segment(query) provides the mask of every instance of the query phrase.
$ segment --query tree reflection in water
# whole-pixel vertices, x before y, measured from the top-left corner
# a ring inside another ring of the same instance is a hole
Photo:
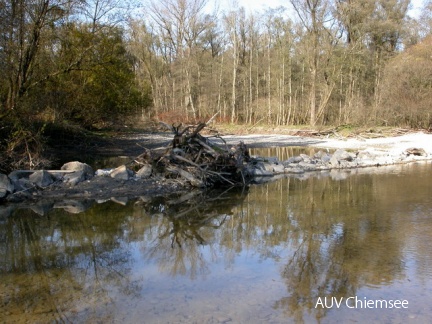
[[[138,283],[129,281],[128,273],[129,253],[122,245],[124,231],[123,227],[128,225],[125,218],[121,216],[121,209],[110,205],[110,211],[106,214],[105,205],[99,205],[86,211],[86,213],[73,215],[54,210],[45,216],[38,215],[29,209],[18,210],[0,226],[0,272],[5,290],[1,295],[3,311],[1,316],[7,316],[7,321],[13,322],[25,319],[31,322],[46,321],[104,320],[112,318],[113,314],[104,310],[103,315],[100,311],[101,307],[110,303],[110,289],[117,289],[128,295],[138,294],[140,290]],[[86,317],[81,319],[84,312]]]
[[[286,187],[277,189],[282,194],[291,226],[290,240],[294,249],[281,274],[287,286],[288,296],[275,303],[274,307],[283,309],[289,317],[302,322],[305,311],[313,314],[318,321],[326,315],[327,309],[315,308],[318,297],[338,298],[355,296],[360,288],[366,285],[380,285],[402,278],[404,266],[402,259],[403,242],[394,234],[398,232],[398,223],[391,214],[386,213],[382,205],[387,203],[377,191],[385,190],[386,183],[377,184],[372,176],[351,177],[343,181],[334,181],[329,178],[317,179],[311,178],[306,181],[287,180]],[[304,206],[299,209],[294,209],[289,206]],[[283,180],[277,185],[283,186]]]
[[[0,223],[0,273],[4,289],[0,294],[1,302],[0,307],[1,321],[18,321],[24,318],[28,321],[111,321],[115,317],[114,308],[106,307],[112,303],[112,292],[120,293],[131,298],[140,296],[140,283],[131,279],[130,271],[133,260],[128,243],[143,239],[139,236],[151,234],[152,228],[148,233],[147,222],[157,220],[157,239],[154,246],[148,252],[148,258],[157,259],[161,267],[169,270],[172,275],[183,274],[190,271],[191,276],[205,272],[207,267],[205,259],[199,257],[199,245],[212,244],[213,233],[224,224],[231,204],[237,204],[247,193],[246,189],[235,188],[227,191],[192,192],[187,195],[170,199],[159,199],[144,203],[129,204],[125,207],[111,202],[98,205],[89,203],[83,204],[90,208],[83,213],[73,214],[53,209],[45,215],[36,214],[32,209],[20,209]],[[186,263],[190,264],[190,270],[186,268]],[[145,218],[136,220],[143,214]]]
[[[188,275],[192,278],[196,278],[199,274],[203,275],[209,272],[207,262],[199,247],[205,245],[211,250],[211,254],[215,254],[219,248],[220,233],[224,231],[224,226],[227,220],[232,218],[233,208],[241,204],[248,192],[248,188],[231,187],[225,190],[194,191],[178,198],[166,201],[157,206],[151,215],[152,220],[157,222],[155,226],[157,235],[153,235],[153,230],[147,230],[149,236],[141,249],[146,260],[156,260],[161,271],[169,273],[173,276],[180,275]]]
[[[124,316],[139,316],[142,312],[158,320],[164,310],[158,306],[168,300],[189,312],[200,313],[196,300],[208,299],[236,321],[245,322],[248,317],[235,317],[240,303],[245,302],[252,317],[264,309],[267,317],[277,322],[288,320],[300,322],[313,318],[319,321],[325,316],[332,317],[326,310],[314,308],[318,297],[352,297],[367,287],[382,287],[405,279],[406,269],[404,262],[406,246],[423,244],[423,252],[415,255],[424,261],[418,272],[427,279],[430,260],[424,242],[417,234],[419,226],[410,222],[410,217],[420,217],[426,234],[428,227],[430,205],[422,204],[430,195],[429,178],[402,174],[397,177],[389,175],[366,175],[349,177],[342,181],[316,176],[305,179],[289,178],[249,188],[232,188],[227,191],[194,191],[182,196],[132,201],[123,206],[110,202],[102,204],[82,204],[91,207],[83,213],[68,214],[58,209],[41,216],[30,210],[20,210],[10,217],[0,219],[0,321],[12,322],[24,319],[31,322],[68,321],[74,322],[115,321]],[[177,316],[167,314],[161,321],[168,322]],[[407,187],[419,188],[419,192],[403,190]],[[155,292],[158,296],[155,304],[147,303],[153,301]],[[204,285],[198,278],[208,279]],[[190,297],[185,303],[185,293]]]

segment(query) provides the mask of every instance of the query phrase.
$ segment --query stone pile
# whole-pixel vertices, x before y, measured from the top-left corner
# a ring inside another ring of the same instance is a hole
[[[273,176],[277,174],[302,174],[309,171],[319,171],[338,170],[369,167],[373,167],[406,163],[425,160],[432,158],[422,149],[414,148],[410,148],[402,152],[397,153],[380,150],[368,149],[354,152],[338,149],[332,153],[326,152],[321,150],[311,156],[304,154],[298,156],[294,156],[284,161],[279,161],[277,157],[268,158],[256,157],[252,157],[253,162],[252,167],[248,171],[255,176]]]
[[[268,158],[251,156],[247,161],[243,161],[242,176],[250,182],[261,182],[263,177],[269,179],[277,175],[300,175],[312,171],[318,171],[339,170],[398,164],[432,159],[423,149],[410,148],[402,152],[387,152],[383,150],[370,149],[354,152],[338,149],[332,153],[325,151],[320,151],[311,156],[304,154],[292,157],[284,161],[280,161],[277,157]],[[42,192],[46,187],[60,186],[73,188],[78,184],[85,181],[98,187],[98,181],[93,180],[101,177],[112,179],[106,181],[121,181],[123,185],[127,186],[128,181],[135,181],[156,177],[161,178],[162,174],[151,164],[143,164],[138,171],[134,171],[124,165],[111,169],[100,169],[95,172],[89,165],[79,162],[69,162],[62,166],[60,170],[22,170],[14,171],[8,175],[0,174],[0,201],[16,201],[18,196],[21,200],[32,197],[35,192]],[[199,187],[202,185],[195,185],[191,179],[189,185]]]

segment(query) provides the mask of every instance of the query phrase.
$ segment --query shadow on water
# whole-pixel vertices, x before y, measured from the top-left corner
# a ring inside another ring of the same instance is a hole
[[[165,198],[108,201],[104,203],[93,201],[78,201],[53,208],[56,204],[16,210],[0,218],[0,321],[5,322],[136,322],[145,319],[145,323],[168,322],[297,322],[365,320],[405,321],[413,316],[418,321],[426,320],[432,309],[426,301],[431,299],[432,259],[427,242],[432,225],[431,212],[430,165],[401,167],[397,172],[380,174],[357,174],[340,181],[333,177],[285,178],[272,182],[247,188],[230,188],[226,190],[192,191],[184,195]],[[346,298],[359,295],[373,298],[408,299],[412,306],[407,312],[379,313],[315,308],[318,297]]]

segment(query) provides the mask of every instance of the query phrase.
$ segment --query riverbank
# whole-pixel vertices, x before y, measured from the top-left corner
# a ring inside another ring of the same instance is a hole
[[[366,172],[369,166],[371,171],[378,166],[392,165],[432,160],[432,134],[417,132],[396,136],[377,138],[336,138],[328,136],[312,137],[277,134],[273,135],[263,134],[235,135],[227,135],[220,138],[209,136],[210,139],[223,145],[231,146],[243,141],[249,148],[284,146],[316,147],[323,149],[313,156],[303,154],[280,162],[277,157],[255,157],[252,164],[245,169],[252,177],[257,178],[257,182],[270,180],[276,176],[292,176],[299,177],[312,176],[314,172],[336,175],[339,171],[361,169]],[[55,171],[34,173],[33,179],[29,179],[31,172],[18,174],[2,175],[3,181],[0,185],[4,202],[20,202],[24,201],[93,199],[101,202],[110,199],[120,201],[140,197],[144,200],[154,197],[185,193],[191,190],[194,186],[183,179],[167,178],[150,170],[133,171],[126,166],[114,166],[108,170],[81,170],[79,164],[77,170],[65,168],[60,172]],[[120,154],[122,149],[129,153],[141,153],[147,146],[154,149],[165,147],[172,139],[172,133],[153,133],[137,134],[124,139],[117,139],[118,143],[129,142],[129,149],[124,145],[118,149]]]

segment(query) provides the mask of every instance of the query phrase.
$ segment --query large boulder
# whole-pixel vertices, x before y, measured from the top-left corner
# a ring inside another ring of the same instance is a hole
[[[94,173],[93,169],[87,164],[76,161],[72,162],[69,162],[65,164],[61,167],[61,170],[68,171],[73,171],[70,173],[66,173],[63,178],[63,181],[72,185],[76,185],[78,183],[86,180],[90,180],[93,177]]]
[[[3,198],[9,194],[14,192],[15,190],[15,188],[10,180],[7,175],[3,174],[0,174],[0,198]]]

